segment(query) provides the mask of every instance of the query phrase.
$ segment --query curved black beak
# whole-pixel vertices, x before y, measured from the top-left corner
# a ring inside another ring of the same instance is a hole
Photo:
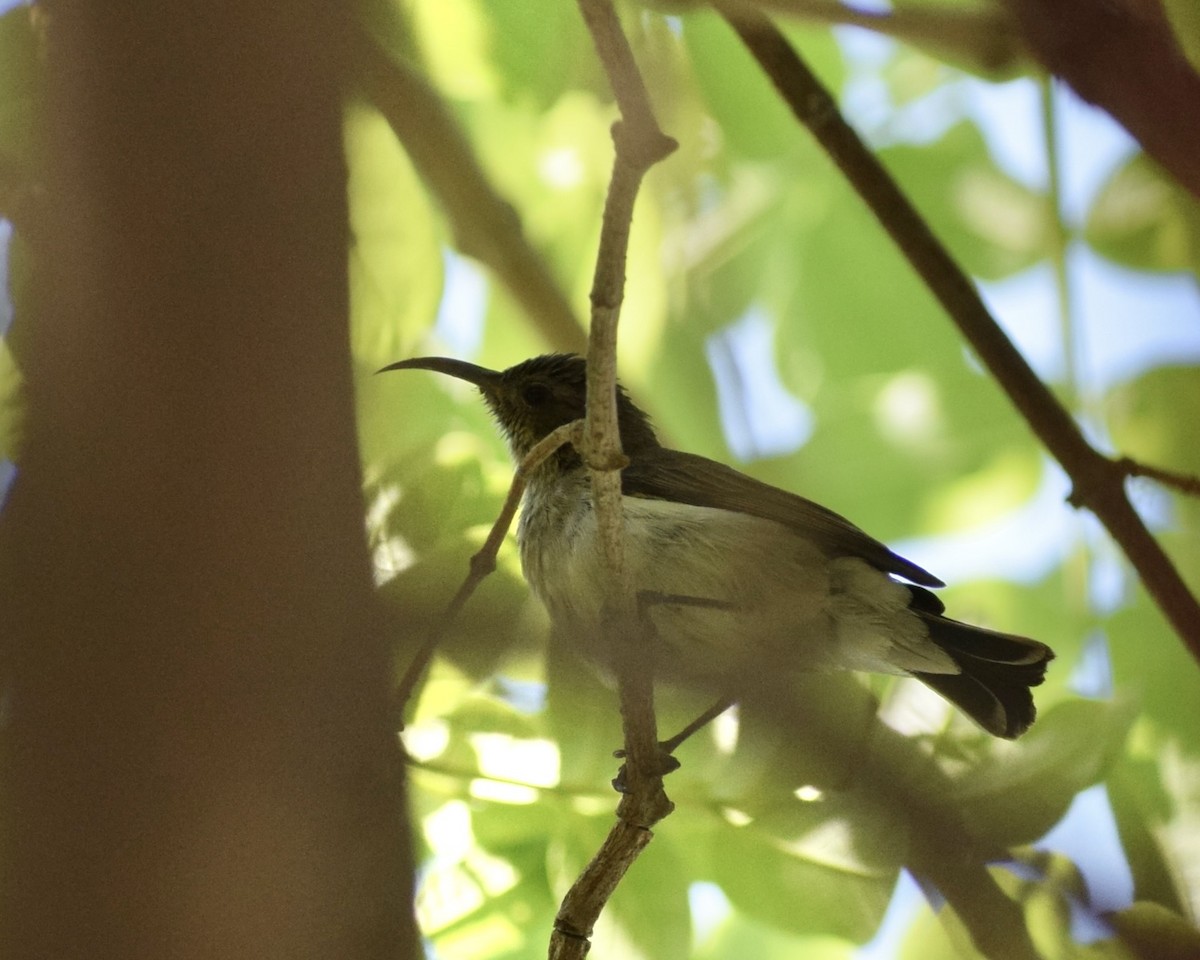
[[[474,384],[482,389],[493,387],[499,383],[501,372],[464,361],[442,357],[418,357],[389,364],[375,372],[380,373],[388,371],[410,369],[425,369],[451,376]]]

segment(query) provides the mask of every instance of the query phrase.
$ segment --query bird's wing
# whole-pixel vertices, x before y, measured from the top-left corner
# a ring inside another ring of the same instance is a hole
[[[697,455],[660,448],[651,458],[636,458],[622,473],[623,493],[628,496],[668,500],[743,513],[780,523],[813,542],[829,556],[858,556],[883,572],[895,574],[913,583],[931,587],[944,586],[943,582],[919,566],[898,555],[841,516],[814,502],[761,482],[722,464]]]

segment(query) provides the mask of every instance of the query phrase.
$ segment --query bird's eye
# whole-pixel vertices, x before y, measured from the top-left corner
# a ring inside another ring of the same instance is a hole
[[[540,383],[533,383],[526,386],[522,391],[521,396],[525,403],[532,407],[536,407],[545,403],[551,397],[551,390],[546,384]]]

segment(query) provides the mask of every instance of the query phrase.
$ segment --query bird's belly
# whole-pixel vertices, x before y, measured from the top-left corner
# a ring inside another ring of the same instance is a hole
[[[842,665],[829,601],[831,592],[829,560],[812,544],[781,525],[744,514],[662,501],[625,497],[625,559],[638,600],[638,613],[654,651],[657,674],[688,679],[711,679],[733,671],[770,669],[775,660],[788,669],[827,669]],[[590,503],[550,530],[534,511],[521,525],[521,552],[526,577],[560,632],[578,641],[588,655],[606,662],[614,655],[614,645],[599,634],[606,576]]]

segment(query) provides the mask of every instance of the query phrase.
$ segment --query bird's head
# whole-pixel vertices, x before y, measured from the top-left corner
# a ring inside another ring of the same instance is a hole
[[[502,371],[496,371],[464,361],[441,357],[421,357],[390,364],[378,372],[407,369],[427,369],[464,380],[477,386],[508,440],[514,457],[519,463],[536,443],[558,427],[584,416],[586,401],[586,364],[584,358],[570,354],[548,354],[529,359]],[[658,444],[646,414],[634,405],[622,387],[617,387],[618,416],[623,446],[628,454]],[[569,448],[564,448],[564,456],[576,456]]]

